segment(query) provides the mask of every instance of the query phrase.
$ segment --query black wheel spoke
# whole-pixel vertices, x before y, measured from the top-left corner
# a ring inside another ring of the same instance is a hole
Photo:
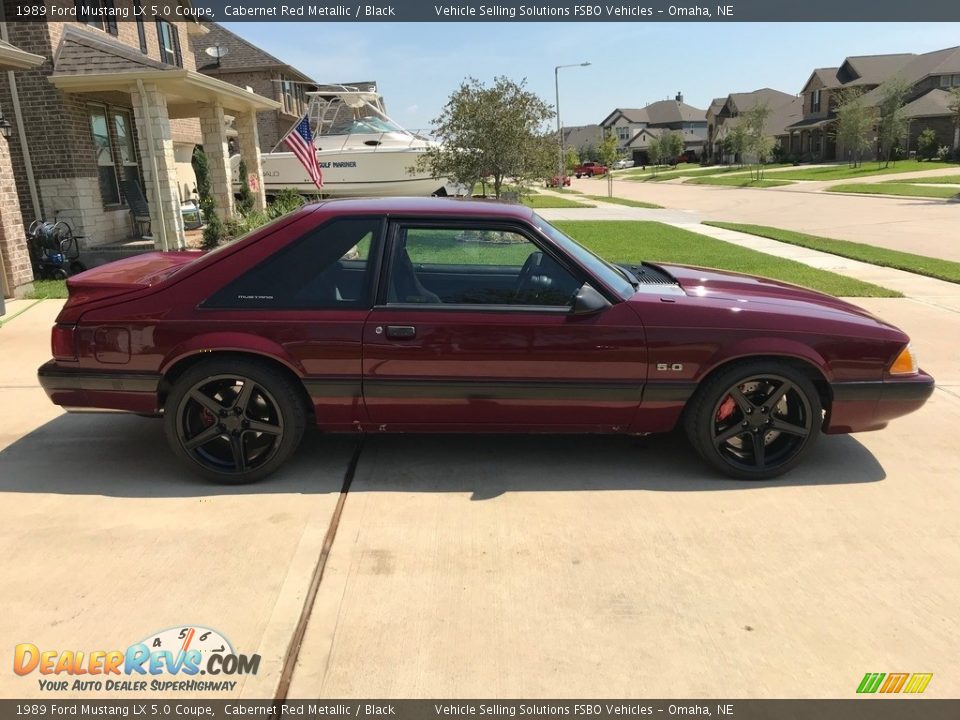
[[[184,443],[184,448],[188,450],[193,450],[202,446],[222,436],[224,432],[215,424],[202,431]]]
[[[794,388],[794,384],[788,381],[784,381],[771,392],[763,402],[763,406],[770,410],[789,392]]]
[[[743,414],[749,414],[754,410],[755,406],[744,394],[740,389],[739,386],[735,386],[730,389],[729,394]]]
[[[246,432],[254,432],[272,435],[280,435],[282,431],[280,426],[265,422],[253,420],[250,420],[247,427],[245,429]]]
[[[753,432],[751,435],[753,451],[753,457],[754,465],[758,468],[763,468],[765,465],[765,457],[766,451],[764,433],[758,432]]]
[[[245,378],[241,389],[232,407],[241,411],[241,414],[246,414],[248,409],[255,389],[255,384],[251,381]]]
[[[218,401],[206,395],[198,389],[194,389],[190,394],[190,398],[205,408],[215,416],[219,414],[224,408]]]
[[[736,424],[726,430],[715,436],[714,443],[719,446],[734,438],[749,431],[740,425]]]
[[[247,465],[244,450],[244,444],[242,435],[235,435],[230,438],[232,452],[235,472],[245,472]]]
[[[802,426],[787,422],[778,418],[773,418],[770,429],[801,437],[805,437],[810,433],[807,427]]]

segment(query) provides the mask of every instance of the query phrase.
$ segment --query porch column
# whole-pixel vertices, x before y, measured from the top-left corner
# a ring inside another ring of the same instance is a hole
[[[32,282],[33,274],[25,237],[25,232],[7,140],[0,136],[0,265],[3,269],[4,276],[0,282],[3,287],[2,295],[13,296],[18,289]]]
[[[219,104],[201,106],[199,113],[203,147],[208,163],[211,191],[217,212],[223,222],[234,218],[234,198],[225,119],[223,107]]]
[[[251,110],[237,115],[235,119],[234,126],[238,133],[238,143],[240,156],[245,162],[248,174],[256,177],[256,187],[250,187],[254,200],[254,210],[266,210],[266,201],[257,123],[256,111]],[[241,182],[247,182],[248,178],[240,178]]]
[[[152,234],[156,248],[173,250],[184,247],[185,239],[180,203],[172,137],[166,98],[154,83],[144,83],[135,87],[131,94],[140,150],[144,168],[145,194],[150,213]]]

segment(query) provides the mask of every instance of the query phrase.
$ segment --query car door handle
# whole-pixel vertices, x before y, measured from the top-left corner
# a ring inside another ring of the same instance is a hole
[[[416,335],[416,328],[413,326],[389,325],[386,328],[386,337],[393,339],[413,339]]]

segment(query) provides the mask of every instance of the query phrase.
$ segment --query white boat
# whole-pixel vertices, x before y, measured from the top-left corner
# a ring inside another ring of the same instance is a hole
[[[323,187],[319,189],[309,177],[304,167],[292,152],[270,152],[262,155],[264,186],[268,195],[286,188],[292,188],[304,194],[320,194],[331,197],[423,196],[452,194],[456,191],[447,178],[438,178],[418,167],[418,161],[434,142],[406,130],[387,116],[380,93],[343,86],[330,86],[332,89],[306,93],[310,99],[308,113],[316,155],[322,171]],[[234,183],[239,186],[239,155],[231,157]]]

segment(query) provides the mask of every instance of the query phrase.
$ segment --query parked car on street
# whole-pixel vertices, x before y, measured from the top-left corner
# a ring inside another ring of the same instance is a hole
[[[574,172],[575,175],[578,179],[585,176],[589,177],[605,175],[610,171],[606,166],[596,162],[590,162],[585,162],[575,167]]]
[[[613,165],[613,169],[617,170],[620,169],[625,169],[634,167],[635,163],[633,159],[621,159],[616,161]]]
[[[919,368],[907,334],[848,302],[804,288],[743,274],[661,263],[621,266],[602,259],[523,206],[436,198],[333,200],[308,205],[212,252],[145,253],[90,270],[67,280],[69,295],[52,331],[52,359],[39,369],[39,380],[53,402],[68,409],[116,410],[161,417],[172,451],[190,467],[219,482],[238,483],[261,479],[281,466],[297,448],[308,422],[332,432],[451,432],[664,433],[680,425],[702,459],[724,474],[748,480],[769,479],[793,468],[821,434],[875,430],[921,406],[933,391],[934,379]]]

